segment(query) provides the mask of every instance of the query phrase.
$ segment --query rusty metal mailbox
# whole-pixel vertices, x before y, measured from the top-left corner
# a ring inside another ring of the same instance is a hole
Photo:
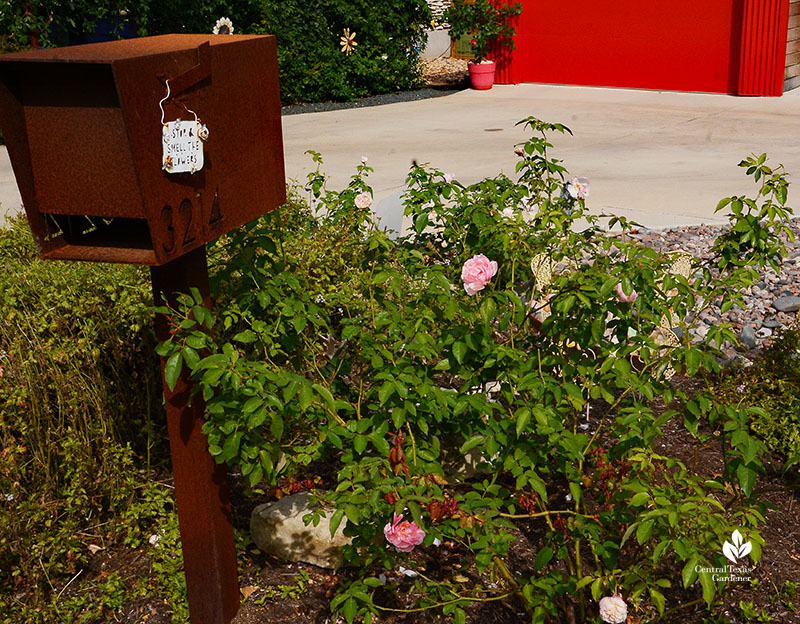
[[[285,185],[276,46],[273,36],[166,35],[155,37],[0,55],[0,121],[30,225],[41,256],[48,259],[103,261],[150,265],[156,305],[177,305],[177,293],[196,288],[210,305],[205,243],[285,202]],[[165,383],[165,404],[190,612],[192,624],[227,624],[238,610],[239,598],[231,509],[225,466],[214,463],[202,430],[204,402],[197,396],[190,402],[192,382],[185,366],[174,388]],[[170,337],[168,318],[158,313],[155,327],[161,342]]]
[[[279,205],[286,199],[275,39],[271,36],[166,35],[138,39],[0,55],[0,120],[26,212],[41,255],[53,259],[105,261],[158,266],[184,254]],[[174,174],[165,164],[162,148],[164,122],[196,119],[207,131],[202,169]]]

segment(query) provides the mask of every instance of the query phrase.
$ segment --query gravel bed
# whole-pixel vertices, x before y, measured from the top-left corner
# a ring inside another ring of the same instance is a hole
[[[792,220],[791,227],[795,235],[795,242],[787,242],[787,255],[779,274],[769,266],[761,272],[759,282],[743,291],[745,305],[744,309],[735,304],[731,310],[721,314],[721,301],[715,302],[701,314],[691,333],[698,338],[706,334],[710,326],[728,321],[735,328],[741,345],[722,344],[726,364],[755,356],[781,327],[793,325],[800,306],[800,220]],[[651,248],[665,252],[684,251],[698,258],[706,259],[711,257],[710,250],[716,238],[728,230],[727,226],[701,226],[671,227],[663,230],[638,229],[632,236]]]

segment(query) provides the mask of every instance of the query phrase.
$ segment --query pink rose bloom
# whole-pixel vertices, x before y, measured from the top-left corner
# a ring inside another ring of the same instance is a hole
[[[630,295],[625,295],[621,282],[619,282],[616,287],[617,297],[618,301],[625,303],[633,303],[638,297],[638,293],[632,288]]]
[[[478,254],[467,260],[463,266],[461,275],[465,290],[468,295],[473,295],[484,288],[491,280],[493,276],[497,273],[498,265],[496,261],[490,261],[484,254]]]
[[[385,524],[384,533],[386,540],[396,548],[399,552],[410,552],[424,540],[425,532],[417,526],[415,522],[403,520],[402,516],[395,513],[393,516],[393,522]]]
[[[570,195],[574,199],[586,199],[589,195],[589,190],[590,186],[588,178],[582,177],[575,177],[570,180],[567,185],[567,189]]]
[[[599,602],[599,610],[600,618],[605,622],[609,624],[622,624],[626,622],[627,618],[627,606],[621,595],[617,595],[602,598]]]
[[[363,210],[368,208],[371,206],[372,200],[369,194],[364,192],[356,196],[354,200],[356,207]]]

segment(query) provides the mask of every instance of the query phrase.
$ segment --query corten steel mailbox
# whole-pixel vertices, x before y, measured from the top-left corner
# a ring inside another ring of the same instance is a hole
[[[253,219],[286,200],[275,40],[270,36],[167,35],[155,37],[0,55],[0,107],[2,126],[23,202],[42,257],[161,265]],[[163,104],[165,121],[192,119],[193,110],[209,131],[203,168],[194,173],[167,173],[162,167],[161,101],[169,78],[172,98]]]
[[[49,259],[104,261],[150,265],[156,304],[176,304],[176,293],[198,288],[208,304],[208,280],[205,243],[267,212],[286,201],[276,47],[273,36],[241,36],[168,35],[155,37],[0,55],[0,120],[23,201],[40,254]],[[185,366],[174,389],[165,386],[165,403],[191,620],[193,624],[226,624],[240,605],[230,503],[224,465],[217,465],[207,451],[207,439],[202,433],[204,403],[198,395],[192,399],[189,375]],[[164,165],[171,153],[162,148],[162,122],[195,119],[209,130],[200,166],[195,172],[170,173]],[[161,341],[169,337],[168,319],[157,314],[156,329]]]

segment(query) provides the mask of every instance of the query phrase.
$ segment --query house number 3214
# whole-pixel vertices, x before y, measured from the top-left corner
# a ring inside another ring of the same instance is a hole
[[[196,224],[193,203],[189,198],[185,198],[179,205],[176,212],[171,205],[164,205],[161,214],[161,220],[165,227],[166,233],[162,246],[165,253],[170,254],[177,250],[178,245],[182,249],[193,245],[197,239]],[[221,220],[222,216],[219,207],[219,195],[215,194],[208,223],[211,227]]]

